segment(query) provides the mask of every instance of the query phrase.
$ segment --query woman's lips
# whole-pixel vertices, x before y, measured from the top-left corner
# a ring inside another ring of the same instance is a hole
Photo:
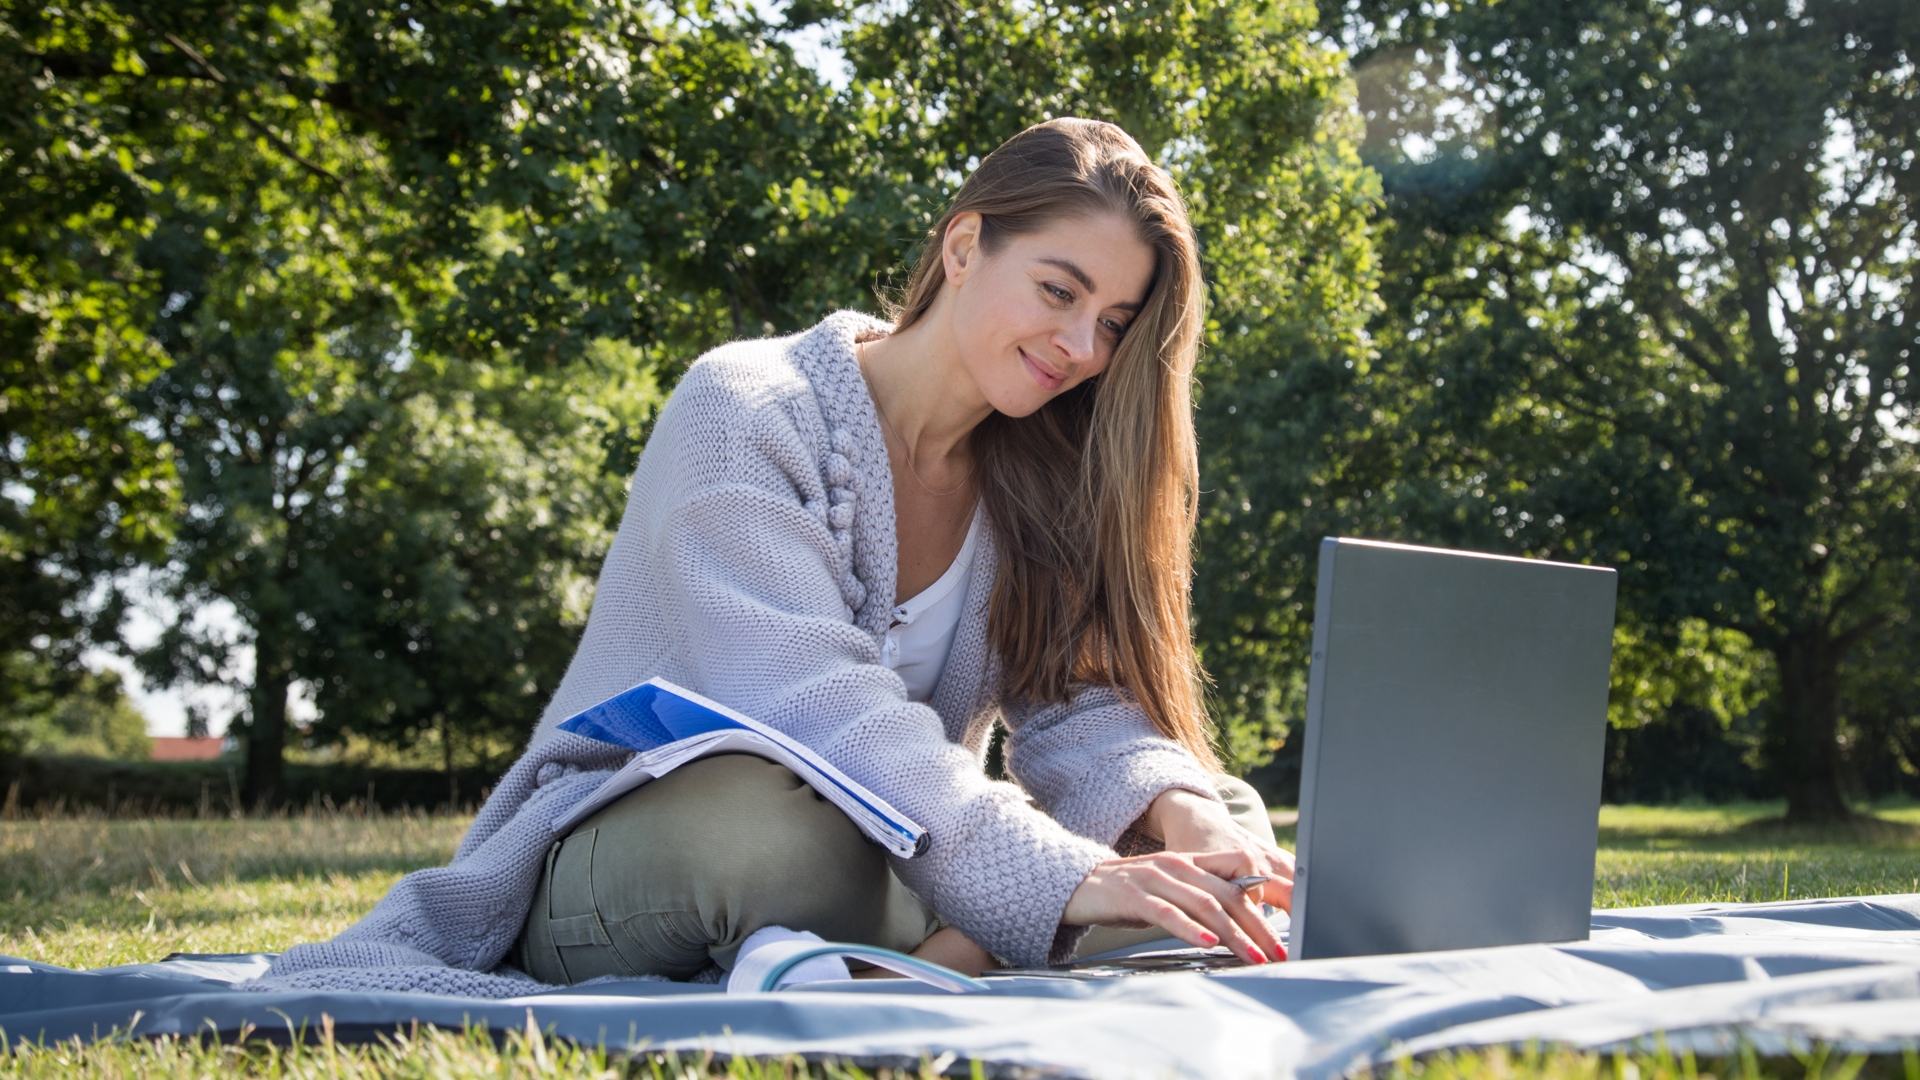
[[[1046,390],[1054,390],[1064,383],[1066,377],[1064,373],[1057,373],[1036,361],[1021,348],[1019,352],[1024,363],[1037,382]]]

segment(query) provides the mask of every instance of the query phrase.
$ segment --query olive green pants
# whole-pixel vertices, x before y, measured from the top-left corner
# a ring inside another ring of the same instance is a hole
[[[569,985],[604,975],[658,975],[685,980],[715,963],[729,970],[743,940],[770,924],[814,932],[826,940],[872,944],[908,953],[941,925],[939,918],[895,877],[881,848],[867,840],[851,820],[782,765],[737,753],[701,759],[649,783],[587,818],[550,850],[523,932],[509,960],[541,982]],[[1222,792],[1238,821],[1263,840],[1273,840],[1265,808],[1246,784],[1222,778]],[[1165,935],[1161,932],[1098,929],[1089,934],[1082,956]]]

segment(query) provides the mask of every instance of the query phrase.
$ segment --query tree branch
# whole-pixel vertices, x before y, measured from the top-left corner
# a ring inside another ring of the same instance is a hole
[[[1880,612],[1866,618],[1847,630],[1834,636],[1832,640],[1835,646],[1843,653],[1868,635],[1882,628],[1889,621],[1886,612]]]
[[[280,152],[310,172],[331,182],[344,190],[345,180],[303,154],[284,138],[248,113],[243,106],[236,102],[240,117],[244,123],[275,146]],[[231,82],[200,53],[171,32],[162,35],[167,41],[199,67],[216,82],[224,86],[232,86]]]
[[[226,84],[230,81],[209,63],[199,52],[171,33],[163,33],[163,37],[178,50],[192,61],[217,83]]]
[[[1834,601],[1824,622],[1829,629],[1842,612],[1869,589],[1876,582],[1876,572],[1883,559],[1877,554],[1869,562],[1857,581]],[[1823,561],[1831,556],[1823,556]]]
[[[22,54],[28,59],[39,64],[44,71],[58,79],[95,79],[115,77],[138,79],[144,78],[185,79],[201,81],[218,81],[187,64],[175,62],[169,63],[160,57],[142,58],[147,70],[140,72],[116,68],[114,56],[108,54],[58,51],[43,53],[26,49]]]
[[[343,190],[346,185],[343,179],[328,169],[304,156],[284,138],[250,115],[242,112],[241,117],[246,124],[273,144],[285,155],[310,172],[331,182]]]

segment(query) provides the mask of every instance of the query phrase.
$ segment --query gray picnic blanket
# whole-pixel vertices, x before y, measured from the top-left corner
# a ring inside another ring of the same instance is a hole
[[[312,1038],[327,1017],[338,1040],[370,1039],[414,1023],[523,1030],[529,1023],[558,1036],[623,1051],[649,1049],[844,1058],[871,1065],[916,1063],[924,1058],[984,1061],[996,1072],[1040,1070],[1086,1077],[1329,1078],[1400,1055],[1463,1047],[1548,1043],[1600,1049],[1665,1042],[1703,1054],[1730,1053],[1747,1041],[1764,1054],[1783,1054],[1825,1042],[1845,1051],[1892,1052],[1920,1044],[1920,894],[1740,905],[1704,904],[1595,912],[1589,941],[1268,965],[1263,968],[1103,977],[990,977],[985,991],[956,995],[905,981],[834,982],[766,994],[729,995],[713,987],[654,982],[610,982],[498,1001],[402,993],[242,992],[232,987],[265,971],[268,955],[191,957],[84,972],[0,957],[0,1030],[13,1041],[210,1032],[231,1039],[243,1030]]]

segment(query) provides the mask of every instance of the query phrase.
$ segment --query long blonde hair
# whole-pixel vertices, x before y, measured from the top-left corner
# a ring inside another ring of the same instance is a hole
[[[1192,644],[1189,595],[1198,474],[1190,385],[1203,323],[1204,294],[1196,243],[1183,202],[1168,177],[1120,127],[1083,119],[1057,119],[1027,128],[984,158],[934,226],[892,316],[902,330],[927,315],[946,280],[940,250],[948,226],[959,213],[981,214],[981,246],[990,257],[1009,237],[1037,232],[1061,220],[1115,213],[1132,224],[1157,258],[1150,292],[1103,372],[1020,420],[995,413],[975,429],[970,442],[1001,559],[989,615],[989,639],[1002,664],[1001,693],[1046,702],[1065,702],[1076,684],[1114,685],[1143,709],[1161,733],[1188,748],[1207,768],[1218,769],[1201,694],[1202,673]]]

